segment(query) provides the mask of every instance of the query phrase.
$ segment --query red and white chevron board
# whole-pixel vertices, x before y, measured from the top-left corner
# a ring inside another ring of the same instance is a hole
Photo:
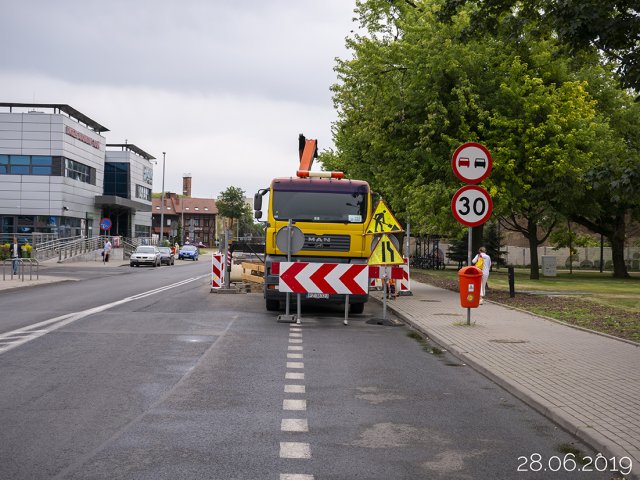
[[[280,275],[279,280],[279,288],[280,292],[303,293],[352,294],[368,295],[368,266],[364,264],[344,264],[297,262],[281,262],[279,266]]]
[[[223,259],[223,255],[219,254],[212,254],[212,269],[211,284],[212,288],[221,288],[224,281],[224,269],[223,267],[224,263]]]

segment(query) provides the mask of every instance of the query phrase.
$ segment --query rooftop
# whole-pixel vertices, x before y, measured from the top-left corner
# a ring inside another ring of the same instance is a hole
[[[110,130],[103,126],[80,112],[74,108],[66,104],[51,104],[29,103],[0,102],[0,107],[8,108],[10,113],[25,113],[23,112],[13,112],[13,108],[26,109],[31,109],[27,113],[34,111],[39,108],[48,109],[52,109],[54,114],[62,113],[93,130],[98,133],[106,132]]]

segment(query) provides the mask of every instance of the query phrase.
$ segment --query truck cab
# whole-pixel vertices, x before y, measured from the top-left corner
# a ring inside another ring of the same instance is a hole
[[[317,178],[309,176],[301,178],[295,177],[273,179],[269,188],[261,192],[269,192],[268,218],[265,242],[265,288],[264,293],[267,311],[277,310],[285,297],[285,293],[278,291],[278,273],[272,264],[287,261],[286,252],[280,250],[276,243],[277,232],[288,225],[290,218],[304,235],[304,243],[301,249],[292,256],[292,261],[328,263],[366,263],[371,252],[371,235],[365,235],[365,230],[371,218],[372,212],[372,201],[370,188],[367,182],[337,178]],[[369,295],[353,295],[349,298],[352,313],[361,313]],[[315,295],[306,296],[302,301],[326,301],[338,303],[344,302],[344,295]],[[261,205],[256,194],[256,210],[260,210]]]

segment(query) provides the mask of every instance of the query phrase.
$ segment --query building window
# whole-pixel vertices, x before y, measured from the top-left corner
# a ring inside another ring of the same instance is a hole
[[[150,237],[151,235],[151,231],[149,226],[139,225],[135,225],[134,227],[135,237]]]
[[[0,155],[0,174],[25,175],[51,175],[53,160],[51,156],[39,156],[17,155]]]
[[[151,201],[151,197],[152,193],[151,189],[143,186],[141,185],[136,184],[136,197],[144,200]]]
[[[70,159],[66,158],[65,161],[65,169],[64,176],[72,179],[80,181],[86,183],[91,183],[91,168],[88,166]]]
[[[104,185],[104,194],[125,198],[130,198],[129,179],[129,164],[122,162],[105,162]]]

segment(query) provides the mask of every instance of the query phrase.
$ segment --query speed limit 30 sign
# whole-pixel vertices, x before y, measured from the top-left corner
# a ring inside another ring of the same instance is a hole
[[[472,227],[478,226],[485,223],[489,218],[492,212],[493,205],[492,200],[488,192],[481,187],[474,185],[468,185],[459,189],[452,198],[451,206],[454,217],[460,223],[467,226]]]

